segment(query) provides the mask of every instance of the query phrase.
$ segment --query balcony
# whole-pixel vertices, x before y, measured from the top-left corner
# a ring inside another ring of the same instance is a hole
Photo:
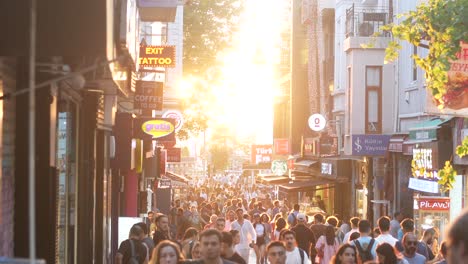
[[[386,48],[390,39],[390,32],[386,32],[381,29],[383,26],[389,23],[389,13],[387,8],[356,8],[354,5],[346,11],[346,28],[345,33],[346,39],[344,43],[344,52],[350,49],[361,48],[365,45],[371,44],[368,48],[382,49]]]

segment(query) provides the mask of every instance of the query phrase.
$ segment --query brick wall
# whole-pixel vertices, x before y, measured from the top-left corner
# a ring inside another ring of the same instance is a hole
[[[6,100],[1,101],[0,105],[2,109],[0,113],[0,160],[2,165],[0,172],[0,256],[5,256],[12,257],[14,248],[14,238],[13,234],[14,226],[14,169],[15,115],[15,102],[14,97]],[[0,93],[3,94],[16,91],[15,71],[16,63],[14,59],[4,58],[0,58]]]

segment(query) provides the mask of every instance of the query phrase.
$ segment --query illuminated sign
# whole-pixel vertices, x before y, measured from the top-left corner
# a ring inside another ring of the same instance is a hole
[[[184,121],[184,120],[183,116],[181,112],[177,110],[167,110],[167,111],[163,113],[162,117],[165,118],[170,118],[174,119],[176,123],[175,126],[175,131],[178,132],[182,128]]]
[[[163,84],[165,84],[161,82],[143,81],[136,81],[136,90],[134,98],[134,108],[138,109],[147,110],[162,110],[163,106]]]
[[[253,164],[266,163],[271,162],[272,159],[273,147],[272,145],[252,145],[252,153],[251,151],[252,158],[252,162]]]
[[[176,65],[176,61],[175,52],[176,46],[145,46],[141,45],[140,48],[140,52],[138,62],[140,66],[143,70],[147,70],[148,68],[165,67],[174,68]]]
[[[152,136],[154,138],[152,139],[159,138],[160,138],[168,135],[174,132],[174,125],[171,123],[167,121],[163,120],[151,120],[144,122],[141,127],[142,131],[147,134]]]
[[[423,197],[418,200],[418,205],[420,210],[434,210],[441,211],[439,210],[445,211],[449,211],[450,209],[450,198],[436,197],[437,198],[427,197]]]

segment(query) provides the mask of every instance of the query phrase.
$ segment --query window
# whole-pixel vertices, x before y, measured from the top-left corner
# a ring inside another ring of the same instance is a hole
[[[380,66],[367,66],[366,69],[366,119],[366,134],[380,134],[382,130],[382,111],[381,106],[382,102],[381,97],[382,97],[381,84],[382,83],[381,79],[382,67]]]

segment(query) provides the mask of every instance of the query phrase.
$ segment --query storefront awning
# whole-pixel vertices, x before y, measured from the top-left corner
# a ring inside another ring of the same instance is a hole
[[[180,182],[185,183],[185,184],[189,182],[189,179],[188,179],[184,176],[171,172],[166,172],[165,176],[170,179],[176,181]]]
[[[315,160],[310,160],[302,159],[304,160],[295,161],[294,164],[295,168],[297,166],[299,166],[310,168],[311,167],[319,161]]]
[[[451,120],[453,118],[445,118],[447,119],[441,118],[434,118],[432,119],[420,122],[412,126],[408,129],[409,131],[426,130],[436,129],[441,127],[441,125]]]
[[[258,178],[258,179],[260,183],[269,184],[281,184],[288,183],[289,181],[289,177],[287,176],[280,176],[273,175],[269,176],[265,176]]]
[[[395,134],[391,136],[388,147],[388,151],[391,152],[403,152],[403,144],[406,139],[407,139],[408,135],[409,134]]]
[[[322,185],[326,185],[333,184],[333,182],[328,180],[322,179],[311,179],[313,180],[303,181],[295,181],[291,183],[283,184],[279,185],[280,192],[281,191],[285,192],[289,192],[293,191],[295,192],[302,191],[307,191],[312,189],[317,190],[315,187]],[[325,187],[327,188],[317,188],[320,189],[326,189],[331,187],[329,186]]]

